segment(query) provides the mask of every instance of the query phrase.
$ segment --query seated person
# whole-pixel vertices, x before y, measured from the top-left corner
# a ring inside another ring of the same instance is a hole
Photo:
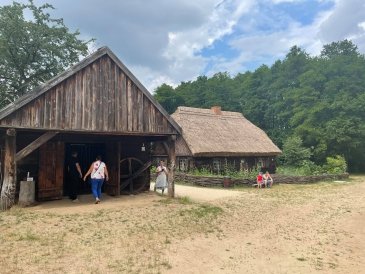
[[[266,173],[263,175],[263,179],[265,187],[271,187],[273,183],[273,180],[269,172],[267,170]]]
[[[259,172],[258,176],[257,174],[256,182],[258,186],[259,189],[260,187],[261,189],[262,185],[264,185],[263,177],[263,173],[262,172]]]

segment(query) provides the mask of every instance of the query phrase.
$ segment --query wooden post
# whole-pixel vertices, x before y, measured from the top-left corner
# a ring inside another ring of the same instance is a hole
[[[6,132],[5,144],[4,171],[4,176],[3,183],[1,191],[0,200],[0,210],[7,210],[15,204],[16,180],[16,163],[15,159],[16,151],[16,129],[8,129]]]
[[[168,145],[168,159],[169,165],[168,184],[168,196],[172,198],[175,197],[175,190],[174,177],[174,173],[176,160],[175,145],[176,137],[177,136],[173,135],[169,138]]]

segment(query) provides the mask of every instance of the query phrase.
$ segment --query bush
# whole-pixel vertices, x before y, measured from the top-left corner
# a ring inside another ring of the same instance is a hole
[[[203,167],[199,169],[197,168],[196,168],[189,172],[187,173],[197,176],[218,176],[214,174],[208,169]]]
[[[219,177],[227,176],[233,179],[255,179],[257,175],[260,170],[258,169],[253,169],[249,170],[239,171],[234,170],[233,166],[229,166],[227,165],[222,172],[222,174],[215,174],[208,169],[203,167],[204,168],[197,169],[197,168],[187,173],[196,176]]]
[[[341,174],[346,172],[347,168],[347,164],[344,157],[338,155],[334,157],[326,157],[327,161],[325,165],[321,166],[317,165],[311,161],[307,160],[306,161],[302,161],[300,166],[279,166],[276,171],[279,174],[285,175],[302,176],[316,175],[325,174]]]
[[[276,173],[278,174],[287,175],[298,176],[302,176],[317,175],[325,173],[322,167],[317,165],[311,161],[307,160],[306,161],[302,161],[300,166],[281,166],[277,167]]]
[[[346,172],[347,170],[347,165],[346,161],[344,157],[339,155],[337,155],[333,157],[327,157],[326,160],[326,164],[324,165],[324,169],[328,172],[326,173],[335,174],[341,174]]]

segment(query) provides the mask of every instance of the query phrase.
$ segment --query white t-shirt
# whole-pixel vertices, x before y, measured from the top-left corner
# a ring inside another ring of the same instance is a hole
[[[104,162],[100,161],[95,161],[93,165],[93,171],[91,173],[91,178],[96,179],[104,179],[105,177],[104,171],[105,167],[106,166]]]
[[[158,166],[156,170],[158,172],[165,171],[167,174],[167,168],[165,167]]]

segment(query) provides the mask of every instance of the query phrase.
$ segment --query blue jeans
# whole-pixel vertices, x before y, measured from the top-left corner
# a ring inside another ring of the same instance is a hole
[[[92,193],[94,197],[100,199],[101,197],[101,190],[104,180],[105,179],[97,179],[91,178],[91,187]]]

